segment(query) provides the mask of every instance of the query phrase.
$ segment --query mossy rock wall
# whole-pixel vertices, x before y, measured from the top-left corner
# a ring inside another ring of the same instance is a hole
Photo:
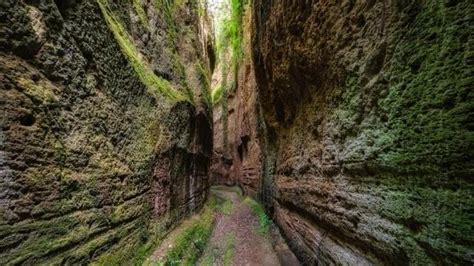
[[[471,264],[474,247],[473,228],[474,185],[472,181],[474,165],[473,100],[474,5],[469,1],[269,1],[255,0],[254,5],[253,55],[260,98],[264,116],[266,157],[277,158],[264,166],[264,191],[271,191],[271,197],[265,196],[268,208],[302,261],[307,263],[338,264],[413,264],[417,265],[450,264]]]
[[[135,255],[143,255],[176,221],[200,208],[207,195],[208,181],[207,177],[212,131],[206,93],[197,66],[208,74],[209,67],[200,42],[197,9],[194,1],[187,1],[165,8],[161,6],[170,1],[27,1],[8,0],[0,2],[0,251],[0,265],[31,264],[82,264],[90,262],[120,264],[141,260]],[[106,15],[111,16],[126,34],[136,60],[126,53]],[[138,70],[143,70],[151,81],[161,81],[182,97],[172,97],[147,79]],[[107,15],[100,4],[107,6]]]

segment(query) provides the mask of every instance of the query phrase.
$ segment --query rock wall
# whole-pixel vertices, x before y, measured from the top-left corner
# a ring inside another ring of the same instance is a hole
[[[251,36],[252,14],[251,6],[248,1],[243,7],[241,28],[242,32],[242,56],[238,61],[235,74],[230,70],[222,75],[222,69],[220,65],[216,71],[214,85],[222,83],[222,79],[227,79],[228,88],[220,102],[214,105],[214,152],[211,165],[211,172],[213,183],[217,184],[236,185],[240,186],[251,196],[258,198],[261,190],[263,163],[264,158],[261,148],[262,139],[260,134],[261,114],[254,68],[251,56]]]
[[[265,154],[261,193],[270,213],[303,263],[362,265],[368,264],[469,265],[473,262],[474,239],[473,223],[474,189],[473,86],[473,22],[474,6],[471,1],[375,1],[367,0],[345,1],[274,1],[254,0],[253,5],[253,53],[259,96],[263,114],[261,142]]]
[[[206,197],[209,184],[207,176],[212,146],[212,111],[209,107],[208,83],[211,61],[207,59],[212,43],[195,1],[184,1],[179,5],[163,1],[99,1],[5,0],[0,3],[0,240],[0,265],[45,264],[125,263],[142,254],[178,220],[201,206]]]

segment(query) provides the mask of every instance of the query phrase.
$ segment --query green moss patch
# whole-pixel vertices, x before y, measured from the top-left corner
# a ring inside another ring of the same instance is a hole
[[[97,1],[109,27],[117,41],[122,51],[129,61],[131,65],[140,79],[147,87],[152,94],[159,92],[166,96],[169,99],[176,101],[189,101],[188,97],[179,91],[173,88],[171,84],[166,80],[155,75],[151,69],[143,59],[140,53],[133,42],[133,40],[117,17],[112,12],[106,0],[97,0]]]
[[[233,205],[232,201],[227,199],[228,200],[225,200],[221,207],[220,206],[220,210],[226,215],[230,215],[231,214],[233,209]]]
[[[194,222],[190,227],[183,231],[183,233],[177,237],[175,245],[168,253],[164,263],[167,265],[191,265],[195,263],[204,250],[211,235],[213,226],[213,210],[207,206],[199,219],[194,221]]]
[[[258,230],[259,234],[264,235],[268,234],[269,227],[271,223],[270,219],[268,217],[265,212],[264,208],[258,203],[254,200],[248,197],[246,197],[244,201],[244,203],[248,205],[253,211],[257,216],[259,221],[259,226]]]
[[[226,90],[231,89],[235,89],[239,62],[243,59],[243,51],[242,47],[243,39],[243,18],[246,8],[250,2],[243,0],[230,0],[230,13],[227,18],[223,18],[221,22],[222,24],[220,32],[217,33],[216,40],[216,54],[222,69],[222,83],[220,84],[212,90],[212,102],[214,106],[222,99],[227,100],[224,96]],[[230,72],[231,86],[227,86],[227,81],[229,70]]]
[[[146,13],[142,5],[141,0],[134,0],[132,1],[134,9],[138,16],[142,24],[146,27],[148,26],[148,18]]]
[[[226,236],[226,244],[224,256],[224,266],[231,265],[232,259],[234,255],[235,247],[235,239],[234,235],[230,234]]]

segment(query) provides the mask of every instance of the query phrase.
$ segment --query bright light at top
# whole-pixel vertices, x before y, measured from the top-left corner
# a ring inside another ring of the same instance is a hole
[[[207,4],[208,10],[212,18],[215,33],[218,34],[220,31],[222,23],[223,20],[229,17],[230,17],[230,0],[207,0]]]

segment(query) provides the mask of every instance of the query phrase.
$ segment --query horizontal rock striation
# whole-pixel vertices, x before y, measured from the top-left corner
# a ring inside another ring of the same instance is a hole
[[[0,265],[45,264],[125,263],[145,250],[178,220],[200,208],[207,195],[209,183],[208,174],[212,144],[211,116],[204,79],[209,77],[208,47],[210,39],[202,37],[204,23],[199,24],[198,7],[190,3],[177,7],[165,1],[28,1],[6,0],[0,4],[0,242]]]
[[[273,1],[254,0],[253,5],[253,54],[260,102],[263,112],[265,130],[262,138],[265,157],[262,181],[263,199],[292,247],[303,263],[363,265],[372,264],[414,264],[418,265],[449,264],[471,265],[474,247],[472,214],[474,205],[472,176],[474,170],[473,111],[473,4],[469,1]]]

